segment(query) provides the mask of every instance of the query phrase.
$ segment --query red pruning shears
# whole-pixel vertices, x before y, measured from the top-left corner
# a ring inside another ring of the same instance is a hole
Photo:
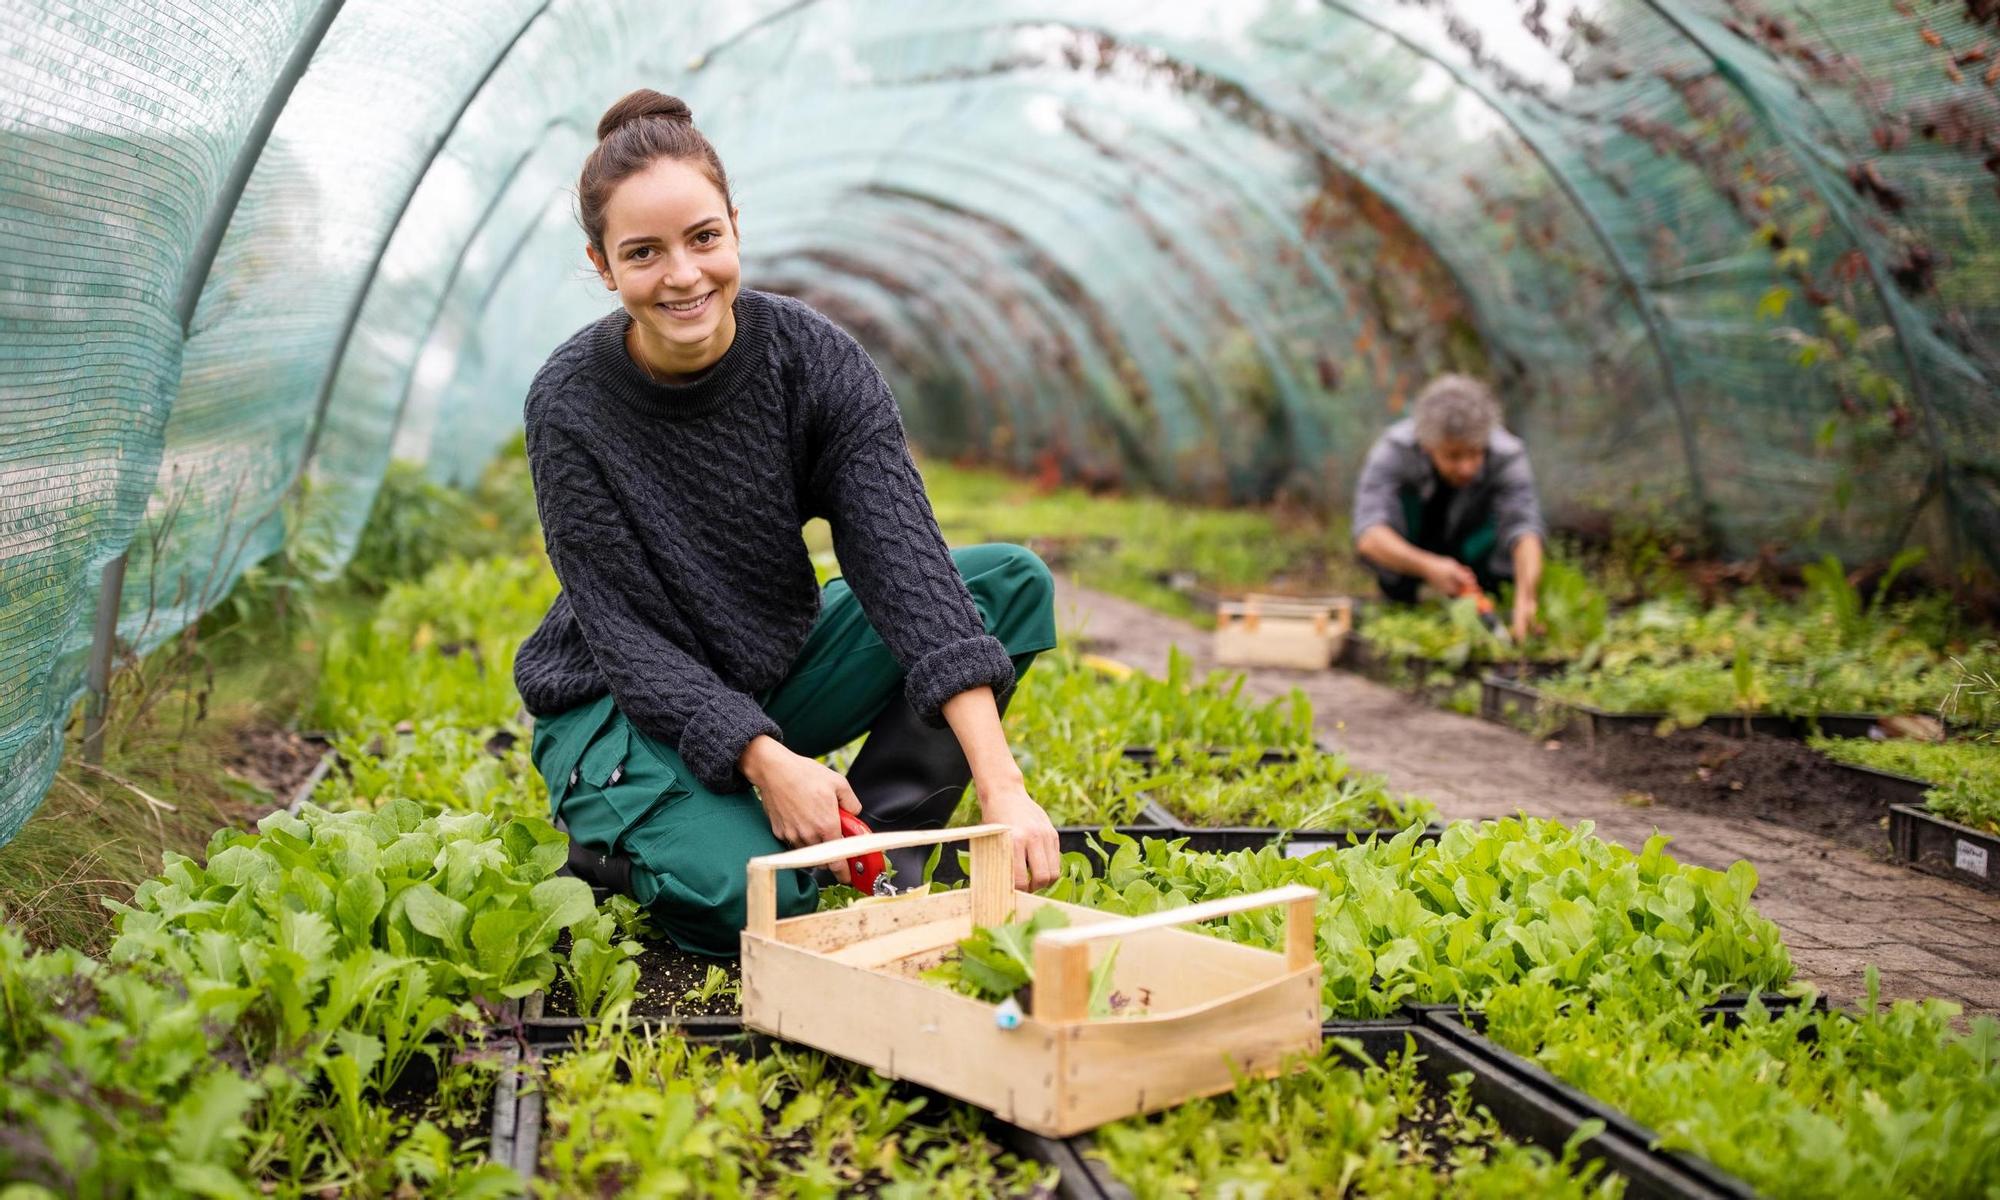
[[[1477,611],[1480,621],[1496,639],[1509,646],[1513,644],[1511,633],[1498,617],[1493,600],[1475,584],[1464,589],[1459,593],[1459,597],[1474,596]]]
[[[893,896],[898,891],[885,876],[887,866],[885,856],[878,851],[847,859],[851,885],[866,895]],[[864,836],[872,833],[870,827],[857,816],[841,809],[838,814],[843,837]]]

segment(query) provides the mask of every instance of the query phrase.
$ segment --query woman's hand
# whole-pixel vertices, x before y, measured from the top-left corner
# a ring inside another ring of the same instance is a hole
[[[1006,824],[1014,830],[1013,886],[1018,890],[1039,890],[1053,882],[1059,873],[1060,850],[1056,830],[1043,809],[1027,793],[1020,770],[1007,743],[991,688],[983,686],[958,694],[945,702],[941,712],[964,748],[985,822]]]
[[[1059,873],[1060,849],[1056,829],[1043,808],[1029,796],[1020,777],[1016,775],[1011,779],[998,782],[978,781],[976,785],[983,822],[1009,825],[1014,831],[1013,886],[1018,890],[1038,891],[1055,881]]]
[[[840,838],[839,809],[858,815],[862,806],[844,776],[815,760],[794,753],[766,734],[751,741],[738,762],[744,774],[755,787],[775,837],[792,847],[815,845]],[[850,882],[845,860],[827,864],[842,884]]]

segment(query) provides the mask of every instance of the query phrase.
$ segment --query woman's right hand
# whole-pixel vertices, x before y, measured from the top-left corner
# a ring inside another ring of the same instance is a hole
[[[739,762],[744,775],[755,787],[775,837],[790,846],[801,847],[831,841],[842,837],[838,813],[842,809],[859,816],[861,805],[844,775],[813,759],[793,753],[769,735],[760,735],[747,746]],[[849,883],[846,861],[828,864],[838,880]]]

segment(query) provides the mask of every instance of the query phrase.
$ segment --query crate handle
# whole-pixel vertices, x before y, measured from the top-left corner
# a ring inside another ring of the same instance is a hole
[[[1278,904],[1286,905],[1286,964],[1289,971],[1301,970],[1315,963],[1315,913],[1319,891],[1297,884],[1134,916],[1050,930],[1035,936],[1033,1015],[1038,1020],[1053,1022],[1081,1021],[1087,1017],[1089,982],[1088,943],[1107,938],[1121,938],[1154,929],[1178,926]]]
[[[974,925],[998,925],[1013,914],[1012,863],[1012,828],[1001,823],[942,829],[880,832],[834,840],[750,859],[747,864],[746,932],[763,938],[776,936],[776,872],[787,869],[804,869],[887,850],[962,840],[971,842],[972,860],[969,874]]]

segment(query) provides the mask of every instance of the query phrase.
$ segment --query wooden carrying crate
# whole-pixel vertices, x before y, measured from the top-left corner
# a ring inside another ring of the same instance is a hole
[[[1126,919],[1011,888],[1011,830],[1000,824],[956,829],[885,833],[839,840],[749,861],[747,926],[741,938],[743,1024],[868,1066],[885,1076],[915,1082],[990,1110],[1006,1121],[1046,1136],[1067,1136],[1118,1119],[1230,1089],[1239,1075],[1272,1076],[1286,1056],[1319,1048],[1321,971],[1314,952],[1316,891],[1297,885]],[[863,902],[849,908],[777,920],[774,874],[883,850],[962,839],[971,841],[970,888]],[[1013,1029],[1000,1026],[998,1007],[918,979],[979,925],[991,926],[1051,904],[1063,909],[1072,924],[1037,937],[1032,1008]],[[1287,906],[1285,954],[1235,944],[1173,926],[1280,903]],[[1087,1012],[1091,965],[1114,942],[1121,944],[1112,970],[1117,991],[1149,994],[1147,1015],[1090,1019]]]
[[[1353,624],[1353,602],[1345,597],[1305,600],[1252,594],[1239,601],[1223,601],[1217,605],[1214,653],[1217,664],[1228,666],[1267,666],[1325,670],[1339,655]]]

